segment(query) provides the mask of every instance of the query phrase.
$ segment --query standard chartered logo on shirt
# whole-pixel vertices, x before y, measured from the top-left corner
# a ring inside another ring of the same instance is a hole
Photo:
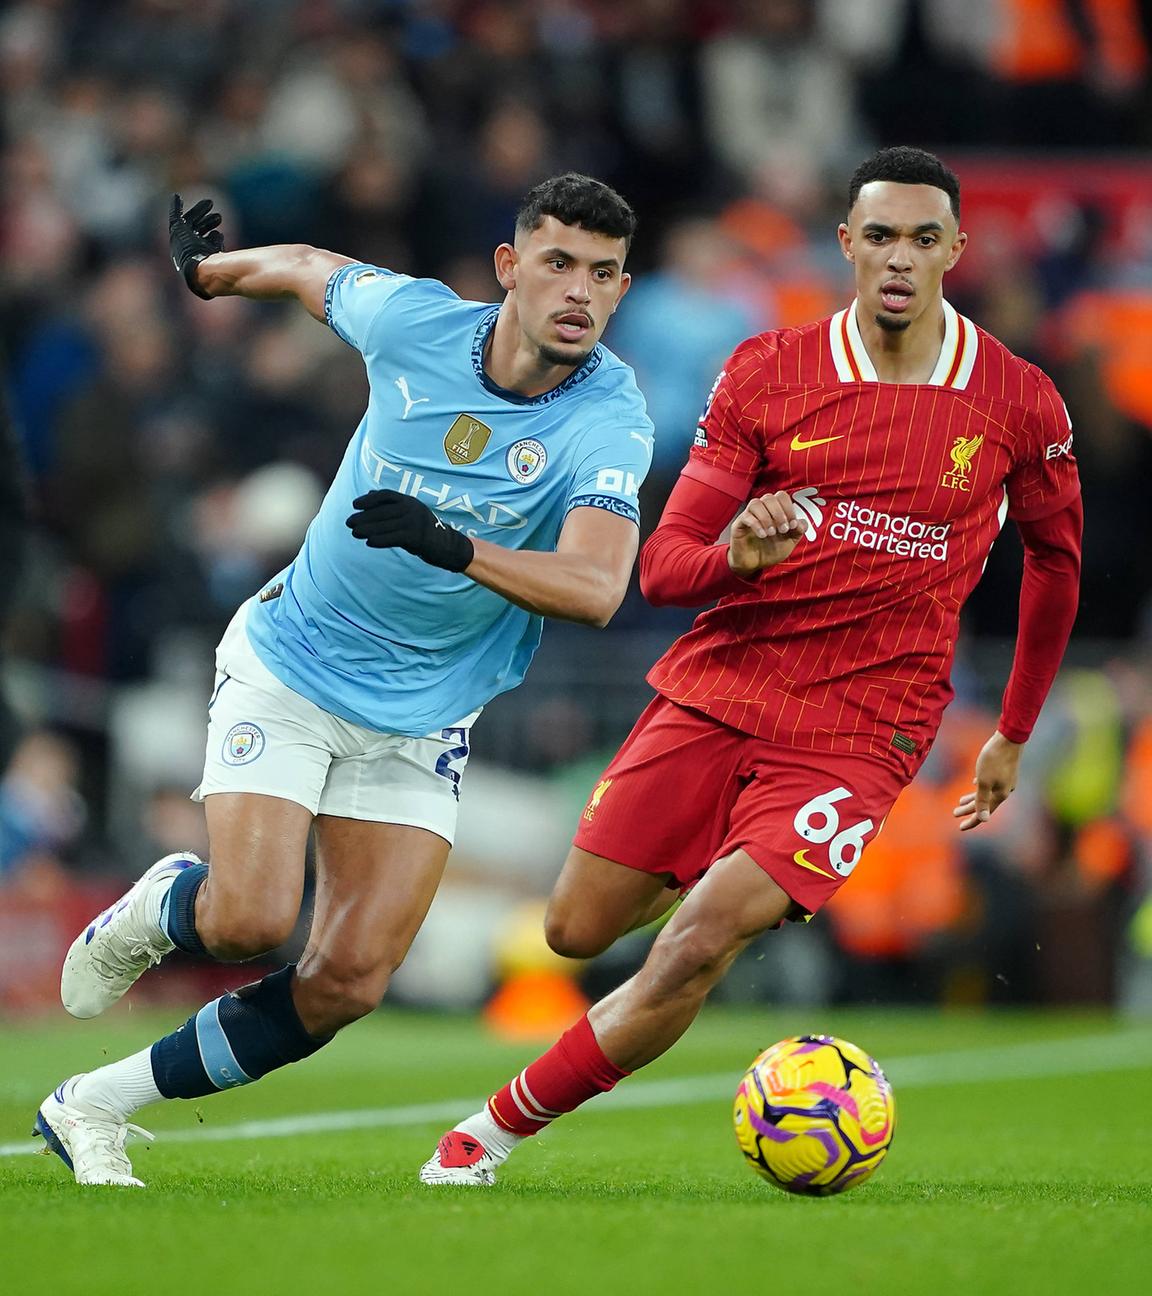
[[[945,561],[952,523],[931,524],[907,516],[884,512],[852,500],[837,502],[832,512],[833,520],[827,531],[833,539],[855,544],[864,548],[897,556]],[[814,540],[825,521],[828,502],[820,494],[820,488],[806,487],[791,493],[792,500],[806,525],[805,539]]]
[[[802,520],[806,523],[805,537],[809,542],[816,538],[819,527],[823,524],[824,518],[823,508],[826,507],[827,501],[819,495],[819,488],[807,487],[792,493],[792,500],[799,512]]]
[[[897,556],[942,561],[946,560],[952,523],[932,524],[903,515],[894,514],[864,506],[854,500],[837,502],[833,514],[834,519],[828,533],[835,539],[857,544],[864,548]]]

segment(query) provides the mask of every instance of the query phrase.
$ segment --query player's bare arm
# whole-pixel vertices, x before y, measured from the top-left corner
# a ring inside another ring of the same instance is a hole
[[[638,530],[632,521],[601,508],[587,507],[572,509],[563,526],[555,552],[515,551],[467,535],[443,522],[431,508],[407,495],[391,490],[377,490],[357,498],[347,523],[354,536],[374,548],[402,548],[433,566],[460,572],[534,614],[602,627],[607,624],[623,599],[638,547]]]
[[[241,296],[257,300],[297,299],[314,318],[323,322],[325,315],[324,303],[326,287],[331,274],[342,266],[351,263],[352,258],[306,245],[275,245],[266,247],[214,254],[198,265],[196,272],[198,284],[206,297]]]
[[[752,499],[732,524],[727,560],[732,571],[741,576],[748,577],[779,564],[790,555],[803,536],[806,524],[798,515],[795,504],[787,491],[783,490]]]
[[[333,272],[353,259],[304,244],[279,245],[225,252],[219,228],[221,216],[213,211],[210,200],[202,200],[184,212],[179,194],[173,196],[169,216],[169,232],[174,264],[193,292],[206,299],[237,295],[256,300],[297,299],[314,318],[324,321],[326,286]]]
[[[573,508],[563,526],[555,553],[515,551],[481,540],[474,541],[475,555],[465,574],[511,602],[535,614],[602,627],[607,624],[622,602],[638,549],[639,532],[634,522],[599,507]]]

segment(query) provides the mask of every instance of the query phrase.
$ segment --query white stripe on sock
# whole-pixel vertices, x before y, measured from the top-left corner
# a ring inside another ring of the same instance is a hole
[[[542,1115],[530,1110],[521,1099],[517,1091],[521,1079],[519,1075],[512,1082],[509,1088],[513,1100],[525,1118],[544,1124],[549,1123],[552,1118]]]
[[[555,1119],[565,1113],[548,1109],[536,1099],[528,1087],[526,1081],[526,1069],[518,1077],[520,1088],[527,1101],[535,1107],[537,1111],[544,1114],[550,1118]]]

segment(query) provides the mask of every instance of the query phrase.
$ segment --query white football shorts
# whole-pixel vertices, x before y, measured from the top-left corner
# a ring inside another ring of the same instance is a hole
[[[247,603],[234,616],[217,648],[215,685],[210,703],[204,777],[191,797],[198,802],[215,793],[248,792],[286,798],[316,814],[421,827],[453,843],[462,775],[470,750],[470,730],[479,710],[442,730],[417,738],[374,731],[331,714],[280,682],[256,655],[245,631]]]

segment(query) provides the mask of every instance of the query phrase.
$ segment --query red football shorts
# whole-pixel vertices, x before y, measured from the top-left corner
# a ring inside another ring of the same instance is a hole
[[[593,854],[654,875],[670,875],[669,884],[685,890],[701,878],[713,862],[741,848],[806,912],[815,913],[837,890],[854,870],[866,845],[875,837],[899,794],[910,780],[908,773],[873,756],[800,750],[774,745],[658,696],[647,708],[594,789],[581,817],[573,844]]]

